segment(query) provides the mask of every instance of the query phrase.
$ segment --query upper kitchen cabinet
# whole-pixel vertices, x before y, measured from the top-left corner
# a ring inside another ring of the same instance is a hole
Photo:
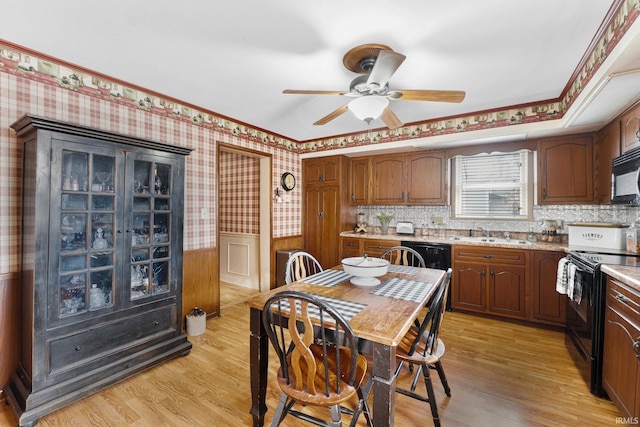
[[[593,139],[591,135],[577,135],[573,136],[546,139],[538,141],[537,147],[538,153],[538,204],[571,204],[590,203],[594,202],[593,181]]]
[[[305,160],[305,167],[303,172],[304,184],[338,184],[341,178],[341,171],[342,163],[340,156],[333,156],[331,157],[317,158]]]
[[[620,155],[620,121],[614,121],[598,132],[595,137],[594,152],[594,183],[596,194],[596,202],[600,204],[611,204],[611,174],[612,160],[616,157]]]
[[[365,204],[369,203],[370,195],[369,187],[370,183],[369,171],[370,169],[370,160],[368,156],[363,158],[352,158],[350,161],[350,179],[349,183],[350,187],[350,201],[354,204]]]
[[[447,162],[445,153],[441,151],[429,151],[418,154],[374,156],[371,160],[371,204],[439,205],[445,205],[447,201],[447,189],[446,184]]]
[[[446,182],[447,160],[444,152],[430,151],[425,153],[410,155],[407,158],[407,204],[430,205],[445,205],[447,201],[447,187]]]
[[[371,204],[402,204],[406,203],[404,184],[405,176],[405,155],[383,155],[373,157],[371,161],[372,177],[372,191]]]
[[[620,122],[621,128],[621,154],[640,146],[640,136],[639,132],[640,128],[640,104],[637,104],[636,106],[623,115]]]

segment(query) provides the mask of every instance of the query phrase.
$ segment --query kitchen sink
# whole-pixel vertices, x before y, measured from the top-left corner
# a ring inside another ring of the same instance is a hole
[[[509,239],[490,237],[462,237],[456,236],[449,239],[453,241],[466,242],[471,242],[491,244],[500,244],[523,245],[531,245],[532,243],[528,241],[524,240],[513,239]]]

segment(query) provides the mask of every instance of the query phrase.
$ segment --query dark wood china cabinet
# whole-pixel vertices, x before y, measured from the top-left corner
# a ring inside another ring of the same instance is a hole
[[[22,276],[22,321],[20,363],[6,391],[21,426],[35,424],[40,417],[172,357],[189,354],[191,345],[183,332],[181,306],[183,197],[185,157],[191,150],[26,115],[11,126],[24,142]]]

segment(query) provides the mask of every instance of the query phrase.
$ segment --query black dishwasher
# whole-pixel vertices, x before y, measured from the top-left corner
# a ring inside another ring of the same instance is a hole
[[[412,241],[401,241],[401,245],[414,249],[422,256],[425,261],[427,268],[432,268],[446,270],[451,267],[451,245],[446,243],[436,243]],[[451,312],[451,286],[449,286],[446,309]]]

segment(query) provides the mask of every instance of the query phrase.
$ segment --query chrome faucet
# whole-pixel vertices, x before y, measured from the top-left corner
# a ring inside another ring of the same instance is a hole
[[[478,231],[479,230],[485,235],[483,236],[489,238],[490,236],[490,231],[488,230],[483,229],[482,227],[478,227]]]

